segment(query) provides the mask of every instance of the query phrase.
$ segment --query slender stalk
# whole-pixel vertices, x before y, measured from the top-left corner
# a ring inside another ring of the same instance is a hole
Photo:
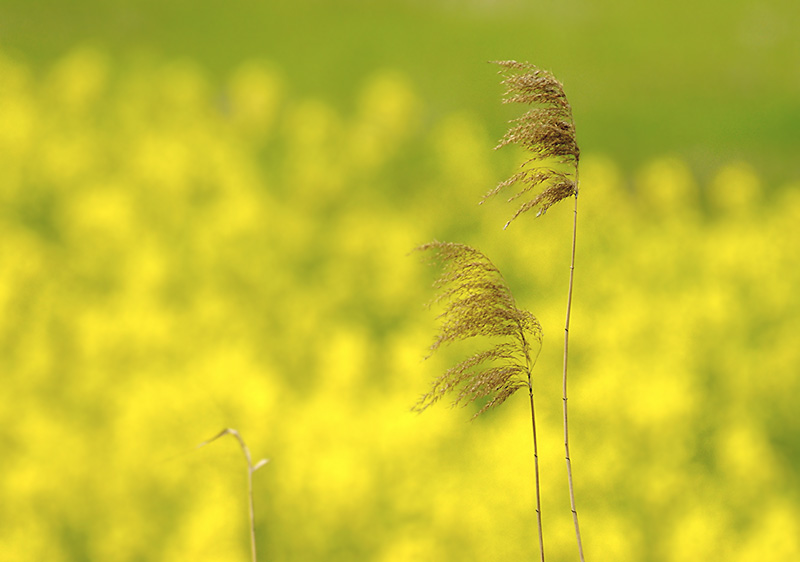
[[[538,447],[537,434],[535,418],[534,396],[533,392],[532,373],[532,367],[536,360],[531,361],[528,351],[528,346],[523,337],[527,369],[527,373],[532,424],[534,463],[536,503],[536,507],[540,553],[540,561],[545,562],[544,552],[543,533],[539,470]]]
[[[212,438],[198,445],[198,448],[207,445],[225,435],[231,435],[236,438],[239,443],[247,463],[248,473],[249,520],[250,526],[250,539],[251,561],[257,562],[256,538],[255,533],[254,497],[253,488],[253,473],[267,463],[269,459],[261,459],[253,466],[252,459],[249,449],[241,436],[236,429],[226,428]]]
[[[541,506],[540,491],[539,468],[535,414],[533,392],[531,387],[529,392],[533,433],[534,453],[535,478],[536,482],[536,509],[537,517],[540,552],[540,558],[541,562],[545,560],[544,555],[543,532]]]
[[[570,501],[579,553],[581,562],[585,561],[575,501],[572,468],[569,445],[567,394],[567,373],[570,317],[573,292],[577,226],[578,191],[577,170],[576,171],[576,187],[574,195],[574,204],[572,238],[571,256],[568,293],[565,330],[562,384],[563,410],[563,419],[565,454],[569,489]]]

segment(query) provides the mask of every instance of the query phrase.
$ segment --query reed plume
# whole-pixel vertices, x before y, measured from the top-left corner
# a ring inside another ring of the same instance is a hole
[[[511,127],[495,148],[516,144],[527,150],[531,156],[521,164],[519,171],[500,183],[484,196],[484,201],[511,186],[519,185],[518,191],[509,198],[509,202],[522,198],[541,188],[540,192],[521,204],[505,226],[530,209],[538,209],[537,216],[544,214],[550,207],[564,199],[577,194],[579,149],[576,139],[572,111],[562,85],[553,75],[530,64],[513,61],[497,61],[506,77],[501,83],[507,87],[502,103],[520,103],[534,105],[526,113],[511,122]]]
[[[443,304],[445,310],[440,314],[441,326],[440,331],[430,348],[432,353],[442,346],[455,341],[484,336],[496,341],[492,347],[478,352],[452,367],[434,381],[430,391],[421,397],[413,409],[421,412],[448,394],[454,395],[453,406],[486,400],[473,419],[489,409],[499,406],[520,388],[528,387],[532,421],[537,514],[540,552],[540,560],[544,560],[538,457],[532,375],[531,371],[541,348],[542,338],[541,325],[533,314],[517,307],[512,294],[499,271],[484,254],[469,246],[455,243],[435,242],[418,247],[417,251],[430,251],[434,253],[434,261],[444,267],[434,286],[439,292],[433,303]],[[531,345],[536,345],[535,354],[531,353]]]
[[[580,560],[585,561],[575,501],[572,467],[569,444],[567,394],[567,374],[570,320],[573,294],[577,225],[577,206],[579,186],[578,169],[580,153],[576,138],[572,110],[562,85],[552,74],[529,63],[510,60],[495,62],[502,67],[501,72],[505,77],[502,82],[506,87],[503,103],[523,103],[533,107],[512,122],[511,127],[496,148],[516,144],[527,150],[531,156],[521,164],[519,171],[499,184],[485,196],[482,202],[509,187],[519,185],[518,191],[509,198],[509,203],[540,189],[539,193],[521,204],[504,228],[523,213],[538,207],[537,216],[541,216],[552,206],[569,197],[574,197],[572,240],[563,353],[562,391],[564,446],[571,508]]]

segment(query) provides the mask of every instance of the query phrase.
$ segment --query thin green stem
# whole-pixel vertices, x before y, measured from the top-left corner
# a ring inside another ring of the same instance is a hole
[[[247,455],[248,459],[248,484],[249,506],[250,537],[251,553],[252,562],[257,562],[257,550],[256,546],[255,523],[254,503],[253,482],[253,474],[254,470],[251,465],[248,451]],[[244,444],[242,441],[242,445],[244,448]]]
[[[527,341],[526,343],[523,338],[527,368],[527,373],[531,414],[533,441],[535,483],[536,505],[540,557],[540,561],[544,562],[544,551],[543,532],[541,502],[539,468],[538,449],[537,432],[535,418],[534,396],[532,378],[532,368],[536,358],[532,362],[528,350]]]
[[[543,533],[541,505],[540,490],[539,467],[537,439],[533,392],[531,387],[529,394],[530,400],[532,427],[533,431],[534,457],[535,478],[536,482],[536,507],[540,553],[540,561],[544,562],[544,556]]]
[[[567,397],[567,375],[570,317],[573,293],[576,246],[578,196],[577,183],[577,170],[576,173],[576,187],[574,195],[574,205],[572,239],[570,270],[565,329],[562,384],[563,410],[563,419],[565,454],[569,489],[570,501],[579,553],[581,562],[585,561],[575,501],[572,467],[569,445]]]

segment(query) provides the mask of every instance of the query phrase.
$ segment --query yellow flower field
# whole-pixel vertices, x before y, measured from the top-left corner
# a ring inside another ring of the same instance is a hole
[[[561,350],[572,209],[558,206],[537,220],[524,216],[502,231],[511,209],[500,197],[477,206],[483,194],[508,175],[520,153],[490,150],[495,145],[479,115],[431,113],[405,77],[389,70],[373,76],[346,114],[314,99],[295,99],[279,70],[263,60],[245,63],[222,84],[213,83],[192,62],[137,59],[117,68],[102,52],[76,48],[44,74],[34,74],[22,60],[0,53],[0,441],[0,561],[248,561],[246,466],[235,440],[224,438],[198,450],[196,446],[226,427],[238,429],[255,457],[271,460],[254,475],[259,560],[520,561],[537,556],[530,424],[522,394],[471,423],[471,411],[437,406],[419,416],[409,410],[456,353],[424,359],[436,330],[436,311],[426,309],[435,273],[409,251],[435,238],[479,246],[503,272],[520,305],[535,313],[544,327],[544,348],[535,368],[547,560],[577,560],[566,483],[561,422]],[[800,185],[766,185],[746,162],[731,162],[701,183],[684,162],[664,155],[630,175],[600,154],[586,154],[581,163],[581,200],[570,362],[570,425],[577,505],[589,561],[751,561],[800,559],[800,419],[796,414],[800,392],[800,265]]]

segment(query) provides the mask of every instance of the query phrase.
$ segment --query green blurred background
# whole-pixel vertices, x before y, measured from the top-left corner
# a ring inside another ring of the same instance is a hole
[[[544,324],[545,342],[536,373],[547,560],[576,560],[561,443],[560,351],[572,209],[556,207],[541,219],[523,218],[501,231],[513,208],[499,198],[479,207],[480,196],[511,173],[522,154],[491,149],[520,108],[501,105],[499,79],[488,60],[516,58],[550,69],[563,81],[574,110],[582,153],[579,240],[571,347],[571,430],[577,501],[589,561],[800,560],[799,296],[800,200],[800,8],[792,1],[671,2],[655,8],[638,2],[436,0],[249,2],[4,2],[0,6],[0,472],[0,560],[248,560],[246,469],[234,439],[193,448],[226,427],[239,429],[256,457],[272,460],[254,475],[259,560],[527,560],[537,556],[529,422],[521,397],[470,424],[471,410],[408,410],[457,353],[422,360],[436,330],[435,312],[427,309],[434,273],[408,253],[433,238],[480,247],[499,266],[518,298]]]

